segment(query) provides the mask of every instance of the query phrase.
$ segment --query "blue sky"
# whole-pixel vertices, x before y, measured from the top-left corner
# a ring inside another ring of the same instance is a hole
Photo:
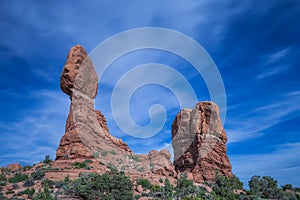
[[[20,1],[0,1],[0,56],[0,90],[1,96],[0,113],[0,166],[17,162],[32,164],[43,159],[44,155],[49,154],[54,158],[57,146],[62,135],[69,108],[69,98],[59,90],[59,79],[68,50],[76,44],[81,44],[89,52],[104,40],[113,35],[130,29],[149,26],[169,28],[185,34],[194,39],[204,47],[216,64],[224,81],[227,99],[227,112],[225,126],[229,140],[227,146],[234,173],[244,181],[249,180],[252,175],[270,175],[279,180],[280,184],[291,183],[300,187],[300,180],[297,176],[300,172],[300,137],[299,133],[300,111],[299,103],[300,99],[300,36],[300,4],[297,0],[201,1],[113,1],[91,1],[87,4],[80,1]],[[163,51],[147,49],[130,53],[120,58],[109,67],[100,81],[96,105],[106,116],[111,133],[127,142],[135,152],[144,153],[152,149],[160,149],[167,145],[171,140],[170,125],[180,108],[176,97],[168,89],[155,85],[147,85],[141,88],[133,95],[129,106],[133,121],[142,126],[149,124],[148,110],[152,104],[160,104],[165,107],[168,115],[165,126],[159,134],[147,139],[137,139],[127,135],[119,129],[113,119],[110,106],[112,87],[124,73],[135,66],[151,62],[155,62],[171,66],[187,78],[195,91],[199,101],[210,100],[206,85],[201,77],[188,62],[178,56]]]

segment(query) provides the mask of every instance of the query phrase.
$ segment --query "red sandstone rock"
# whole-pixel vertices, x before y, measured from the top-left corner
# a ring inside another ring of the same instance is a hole
[[[140,193],[144,192],[143,191],[143,187],[141,185],[137,185],[136,187],[136,191]]]
[[[72,92],[76,78],[83,63],[88,61],[86,58],[89,56],[82,46],[78,45],[77,45],[73,47],[72,47],[69,52],[66,61],[65,66],[64,66],[60,80],[60,86],[61,90],[71,97],[72,96]],[[95,92],[94,97],[96,97],[96,93]]]
[[[97,95],[98,83],[98,77],[91,60],[90,59],[84,49],[79,44],[70,49],[60,80],[61,90],[70,96],[71,100],[70,110],[66,124],[65,133],[61,140],[56,153],[56,160],[65,159],[88,158],[92,158],[93,154],[102,151],[110,151],[114,148],[114,151],[120,151],[124,153],[132,153],[129,147],[122,140],[117,139],[110,135],[109,130],[106,124],[106,120],[100,111],[96,111],[94,108],[94,99]]]
[[[9,164],[8,167],[9,170],[13,171],[17,171],[23,168],[22,167],[20,164]]]
[[[221,122],[217,105],[212,102],[202,102],[197,104],[194,109],[182,109],[176,117],[172,125],[172,141],[174,152],[174,167],[180,172],[185,172],[192,173],[193,178],[195,181],[200,183],[206,180],[211,181],[215,180],[216,170],[229,177],[233,176],[230,162],[226,154],[226,147],[227,137]]]
[[[109,129],[108,129],[105,116],[98,110],[96,110],[96,114],[98,122],[101,128],[102,128],[107,139],[120,148],[131,153],[132,153],[132,150],[128,147],[129,146],[125,143],[120,139],[114,137],[109,133]]]

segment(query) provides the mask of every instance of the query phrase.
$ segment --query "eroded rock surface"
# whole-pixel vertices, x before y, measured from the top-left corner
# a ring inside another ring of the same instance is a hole
[[[227,155],[226,154],[226,148],[227,136],[220,119],[218,106],[212,102],[199,102],[194,109],[184,109],[179,112],[172,125],[172,143],[174,151],[174,165],[177,171],[188,173],[188,177],[200,183],[207,180],[211,181],[215,180],[216,171],[229,177],[233,177],[232,168]]]
[[[101,113],[101,112],[94,109],[94,99],[96,98],[98,87],[98,77],[91,60],[85,50],[79,44],[70,49],[70,51],[67,57],[66,63],[63,69],[60,81],[60,86],[63,92],[70,96],[71,101],[70,110],[66,124],[65,133],[60,142],[56,155],[56,160],[65,159],[88,158],[92,158],[93,154],[103,151],[110,151],[112,148],[115,151],[122,151],[122,154],[132,152],[128,146],[122,140],[115,138],[109,134],[109,131],[107,126],[105,117]]]

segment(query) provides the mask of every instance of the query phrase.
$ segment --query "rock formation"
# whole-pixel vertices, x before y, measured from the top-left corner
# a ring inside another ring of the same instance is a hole
[[[233,176],[230,163],[226,153],[226,147],[227,137],[219,116],[219,110],[216,104],[212,102],[199,102],[194,109],[184,109],[179,112],[172,125],[172,143],[174,151],[174,165],[177,171],[187,173],[189,178],[194,180],[200,183],[204,181],[214,181],[217,170],[221,174],[231,177]]]
[[[127,144],[111,135],[107,126],[105,116],[99,111],[94,109],[94,99],[96,98],[98,87],[98,79],[97,74],[90,59],[82,46],[78,45],[70,49],[61,77],[60,86],[63,92],[70,96],[71,101],[70,110],[66,125],[65,133],[60,142],[56,155],[56,160],[71,160],[91,158],[95,158],[100,155],[99,159],[105,166],[113,164],[123,170],[127,171],[128,175],[132,177],[146,176],[153,181],[158,181],[160,176],[177,177],[180,172],[187,172],[189,178],[193,179],[197,182],[202,182],[206,180],[214,180],[215,176],[216,170],[228,176],[232,176],[231,167],[226,152],[225,146],[227,139],[226,135],[219,117],[219,111],[217,106],[211,102],[198,103],[194,109],[184,109],[180,111],[172,125],[172,139],[175,160],[173,165],[170,160],[171,154],[166,150],[157,151],[155,150],[151,151],[147,154],[135,155],[130,149]]]
[[[109,134],[109,131],[107,126],[105,117],[101,113],[101,112],[94,109],[94,98],[96,97],[98,88],[98,77],[92,63],[85,50],[79,44],[70,49],[60,80],[60,86],[63,92],[70,96],[71,101],[70,110],[67,120],[65,129],[65,133],[61,140],[56,153],[56,160],[64,159],[87,158],[91,158],[95,152],[113,149],[132,153],[128,146],[128,145],[120,140],[115,138]]]

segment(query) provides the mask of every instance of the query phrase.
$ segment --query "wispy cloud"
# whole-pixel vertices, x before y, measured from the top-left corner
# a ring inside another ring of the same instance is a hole
[[[279,73],[289,69],[290,67],[287,63],[283,63],[282,60],[284,60],[288,54],[290,50],[289,46],[288,48],[284,48],[274,53],[272,53],[266,56],[263,56],[264,61],[263,59],[264,65],[263,63],[261,67],[263,70],[263,72],[256,77],[259,79],[260,79],[271,76],[271,75],[275,75]]]
[[[235,116],[235,118],[227,118],[226,125],[226,129],[228,136],[228,142],[231,143],[243,141],[263,136],[265,130],[271,127],[284,120],[288,119],[289,115],[294,112],[299,112],[300,108],[297,103],[300,99],[298,92],[292,92],[290,93],[282,94],[279,102],[277,102],[259,107],[245,113],[240,114],[239,116]],[[240,106],[237,108],[243,110]]]
[[[11,122],[0,122],[1,137],[0,140],[1,144],[0,151],[1,152],[0,165],[5,165],[12,162],[19,162],[32,164],[39,161],[47,154],[51,154],[53,159],[55,156],[55,152],[59,142],[60,138],[64,133],[64,126],[68,111],[68,99],[63,93],[54,91],[45,90],[33,91],[30,95],[31,99],[39,102],[33,110],[20,110],[18,120]]]
[[[230,156],[231,161],[233,168],[233,172],[239,176],[246,186],[248,182],[252,176],[256,175],[267,176],[271,176],[278,180],[280,185],[288,183],[292,183],[296,185],[300,185],[300,181],[297,175],[300,169],[300,159],[297,153],[300,151],[300,143],[291,143],[278,146],[275,151],[269,153],[259,154],[238,155],[234,155]]]

